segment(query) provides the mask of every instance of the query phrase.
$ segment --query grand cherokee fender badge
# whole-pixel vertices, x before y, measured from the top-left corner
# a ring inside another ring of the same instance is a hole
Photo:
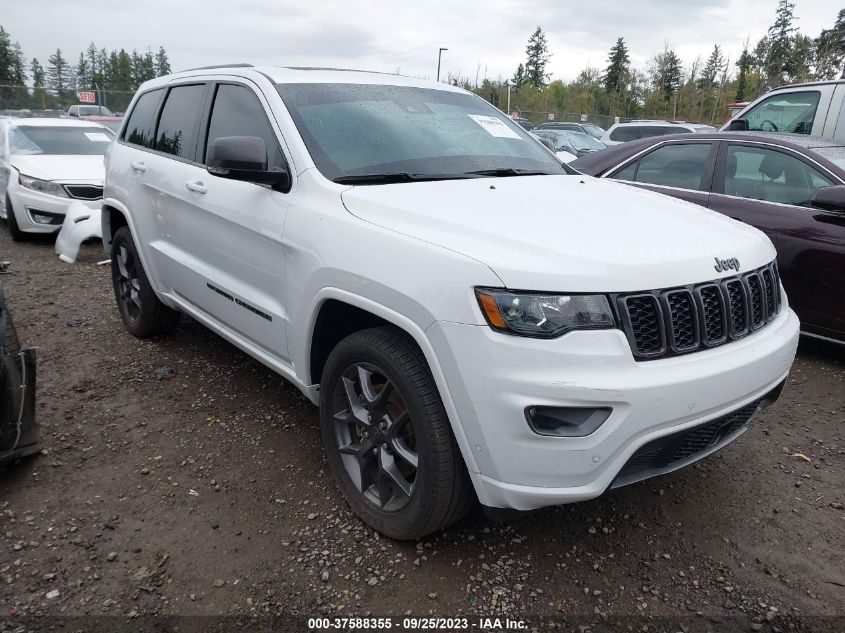
[[[726,270],[732,269],[738,272],[740,267],[739,261],[737,258],[723,259],[715,258],[716,263],[714,267],[717,272],[728,271]]]

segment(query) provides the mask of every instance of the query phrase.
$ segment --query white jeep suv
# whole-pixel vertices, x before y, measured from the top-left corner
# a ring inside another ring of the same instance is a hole
[[[166,333],[185,312],[294,383],[319,408],[325,449],[345,498],[363,520],[386,535],[404,540],[423,536],[458,520],[476,498],[487,508],[524,510],[596,497],[608,489],[679,468],[717,450],[743,433],[755,412],[778,397],[794,357],[799,327],[779,283],[772,243],[759,231],[689,203],[578,174],[561,164],[523,129],[479,97],[443,84],[385,74],[321,69],[236,66],[192,70],[152,80],[139,89],[117,140],[107,151],[102,234],[110,256],[117,304],[128,331],[140,337]]]

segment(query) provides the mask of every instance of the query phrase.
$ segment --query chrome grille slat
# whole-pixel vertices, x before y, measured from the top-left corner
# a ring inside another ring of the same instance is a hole
[[[780,285],[776,265],[774,263],[741,275],[687,287],[658,290],[640,293],[616,295],[616,302],[624,330],[637,360],[650,360],[674,355],[690,353],[722,345],[730,341],[739,339],[761,328],[776,317],[781,307]]]

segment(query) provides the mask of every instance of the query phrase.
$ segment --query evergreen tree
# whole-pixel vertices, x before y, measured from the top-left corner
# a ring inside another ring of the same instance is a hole
[[[627,47],[624,41],[624,38],[620,37],[610,50],[608,58],[608,64],[603,77],[604,88],[607,93],[620,93],[624,92],[630,78],[630,59]]]
[[[19,43],[15,42],[12,47],[12,85],[22,86],[26,84],[27,78],[26,65],[25,58]]]
[[[739,102],[745,101],[748,97],[748,77],[753,60],[746,44],[736,64],[739,70],[737,81],[735,100]]]
[[[679,89],[683,82],[683,71],[681,59],[673,50],[666,46],[663,52],[655,56],[652,63],[651,78],[651,82],[654,89],[659,92],[663,100],[667,102],[671,101]]]
[[[765,77],[769,87],[777,86],[786,82],[796,74],[797,66],[793,44],[796,31],[794,11],[795,5],[788,0],[779,0],[774,24],[769,28],[767,36],[767,51],[764,66]]]
[[[155,70],[156,76],[162,76],[172,73],[171,68],[167,54],[164,48],[160,46],[155,57]]]
[[[76,88],[82,90],[87,90],[93,88],[93,80],[91,70],[86,57],[83,53],[80,53],[78,62],[76,68]]]
[[[32,77],[33,91],[33,107],[44,109],[47,107],[47,97],[45,89],[45,73],[44,69],[37,58],[33,58],[31,64],[30,69]]]
[[[843,60],[845,60],[845,9],[841,9],[838,14],[835,24],[832,29],[824,29],[814,42],[813,61],[815,78],[822,80],[837,78],[843,70]]]
[[[528,80],[526,74],[524,65],[520,62],[513,77],[510,81],[512,86],[518,89],[520,87],[526,84]]]
[[[9,85],[12,83],[13,64],[13,55],[11,39],[9,33],[0,25],[0,84]]]
[[[546,37],[539,26],[530,37],[526,49],[527,60],[524,69],[527,81],[531,85],[535,88],[542,88],[550,76],[545,70],[551,55],[548,51],[548,47]]]
[[[48,59],[48,64],[46,70],[47,84],[50,89],[55,92],[59,102],[59,106],[63,107],[65,103],[70,101],[70,90],[73,84],[73,79],[71,67],[64,58],[60,49],[57,49]]]

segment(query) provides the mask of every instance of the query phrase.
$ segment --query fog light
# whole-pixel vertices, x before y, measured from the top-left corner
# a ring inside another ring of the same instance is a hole
[[[62,215],[34,209],[30,208],[26,208],[33,222],[37,224],[48,225],[55,225],[63,223],[64,216]]]
[[[525,409],[526,418],[532,430],[539,435],[559,437],[582,437],[591,434],[607,420],[612,412],[612,408],[606,407],[593,408],[587,407],[565,407],[531,406]]]

